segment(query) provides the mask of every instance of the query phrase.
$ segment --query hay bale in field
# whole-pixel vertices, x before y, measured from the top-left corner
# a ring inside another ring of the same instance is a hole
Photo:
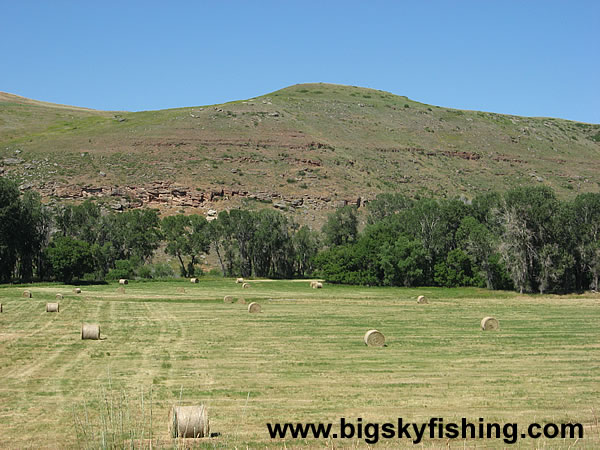
[[[79,294],[82,292],[80,288],[75,288],[73,291],[74,293]]]
[[[230,295],[226,295],[225,297],[224,295],[224,303],[233,303],[234,301],[234,297]]]
[[[311,281],[310,283],[310,287],[313,288],[315,288],[316,281]]]
[[[236,284],[244,283],[244,279],[242,278],[236,278]]]
[[[191,277],[190,282],[195,284],[199,282],[198,278],[192,278]]]
[[[22,297],[27,298],[32,298],[32,294],[29,290],[25,290],[22,294]]]
[[[499,330],[499,324],[498,320],[493,317],[486,317],[482,319],[481,324],[481,329],[484,331],[492,331]]]
[[[323,284],[320,282],[314,282],[314,286],[313,284],[312,287],[314,289],[319,289],[323,288]]]
[[[374,347],[383,347],[385,344],[385,338],[383,334],[377,330],[373,329],[366,332],[364,336],[364,341],[367,346]]]
[[[239,298],[237,302],[239,304],[246,304],[246,302],[244,298]]]
[[[58,300],[62,300],[64,298],[62,294],[61,293],[57,293],[55,297]]]
[[[242,288],[247,289],[245,288],[250,288],[250,284],[248,283],[243,283]]]
[[[122,285],[126,285],[128,284],[128,280],[126,279],[119,279],[119,284]]]
[[[428,300],[426,296],[420,295],[417,299],[417,303],[420,304],[428,304]]]
[[[46,312],[59,312],[59,303],[47,303],[46,308]]]
[[[203,405],[197,406],[173,406],[169,415],[169,433],[172,438],[197,438],[210,437],[210,428],[207,408]]]
[[[253,302],[248,305],[248,312],[251,313],[259,313],[261,312],[261,308],[260,304],[256,303],[257,302]]]
[[[100,326],[97,324],[84,324],[82,325],[81,334],[81,339],[87,339],[96,340],[100,339]]]

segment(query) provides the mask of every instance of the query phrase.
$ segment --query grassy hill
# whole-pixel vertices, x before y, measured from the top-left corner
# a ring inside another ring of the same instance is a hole
[[[263,96],[219,105],[138,112],[105,112],[38,102],[7,94],[0,94],[0,172],[20,179],[23,188],[35,188],[48,198],[82,198],[90,195],[107,199],[115,208],[145,205],[178,210],[190,208],[217,209],[255,202],[309,215],[360,199],[369,200],[379,192],[398,191],[411,195],[463,195],[469,199],[480,192],[521,185],[544,184],[553,187],[561,197],[571,197],[580,192],[600,192],[600,125],[548,118],[532,118],[431,106],[378,90],[327,84],[306,84],[292,86]]]

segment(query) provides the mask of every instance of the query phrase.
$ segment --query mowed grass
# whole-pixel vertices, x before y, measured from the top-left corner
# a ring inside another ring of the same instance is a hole
[[[0,286],[0,302],[5,306],[0,318],[0,448],[45,448],[98,447],[101,430],[123,427],[137,438],[153,438],[155,447],[179,445],[168,440],[168,411],[173,404],[208,404],[212,432],[221,434],[199,444],[210,447],[366,447],[364,440],[269,439],[266,422],[338,422],[341,416],[352,422],[396,422],[397,418],[420,423],[439,416],[446,422],[484,418],[486,422],[517,422],[522,428],[531,423],[582,422],[585,426],[584,440],[519,440],[515,447],[600,448],[600,325],[600,296],[527,296],[476,289],[419,289],[373,288],[325,285],[321,290],[310,289],[308,281],[251,280],[251,289],[243,289],[232,280],[203,280],[198,284],[183,282],[129,283],[121,293],[118,285],[82,286],[82,294],[74,294],[70,285]],[[457,440],[449,442],[452,448],[507,447],[502,440]],[[386,348],[367,348],[362,341],[365,332],[374,327],[386,335]],[[81,341],[80,332],[82,322],[100,323],[103,341]],[[262,314],[248,314],[246,305],[223,303],[223,296],[229,294],[262,304]],[[500,332],[481,332],[480,320],[488,314],[500,319]],[[64,296],[58,314],[45,313],[45,306],[60,291]],[[414,447],[409,440],[380,440],[379,447]],[[446,440],[424,440],[423,447],[446,447]],[[416,305],[419,293],[429,296],[429,305]],[[31,300],[20,296],[25,287],[33,292]],[[102,424],[113,412],[113,424]]]

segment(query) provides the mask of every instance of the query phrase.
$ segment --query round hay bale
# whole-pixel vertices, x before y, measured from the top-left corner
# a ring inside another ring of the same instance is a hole
[[[420,295],[417,299],[417,303],[420,304],[428,304],[428,300],[426,296]]]
[[[57,301],[58,300],[61,300],[65,297],[60,293],[57,293],[55,297]]]
[[[320,282],[314,282],[314,285],[312,287],[315,289],[319,289],[323,288],[323,284]]]
[[[244,279],[242,278],[236,278],[236,284],[244,283]]]
[[[100,326],[97,324],[84,324],[82,325],[81,334],[81,338],[85,340],[86,339],[96,340],[100,339]]]
[[[191,277],[190,282],[195,284],[199,282],[198,278],[192,278]]]
[[[493,317],[486,317],[482,319],[481,324],[481,329],[484,331],[492,331],[499,330],[499,324],[498,320]]]
[[[169,415],[169,433],[172,438],[197,438],[210,437],[210,428],[207,408],[203,405],[197,406],[173,406]]]
[[[248,283],[243,283],[242,288],[250,288],[250,284]]]
[[[126,279],[119,279],[119,284],[123,285],[127,285],[128,284],[128,280]]]
[[[47,303],[46,308],[46,312],[59,312],[59,303]]]
[[[373,329],[366,332],[364,336],[364,341],[367,346],[372,347],[383,347],[385,344],[385,338],[383,334],[377,330]]]
[[[237,302],[239,304],[246,304],[246,302],[244,298],[239,298]]]
[[[82,292],[80,288],[75,288],[73,291],[74,293],[79,294]]]
[[[259,313],[261,312],[261,308],[260,304],[256,303],[257,302],[253,302],[248,305],[248,312],[251,313]]]
[[[25,290],[22,294],[22,297],[27,298],[32,298],[32,294],[29,290]]]
[[[225,297],[224,295],[224,303],[233,303],[234,301],[234,297],[230,295],[226,295]]]

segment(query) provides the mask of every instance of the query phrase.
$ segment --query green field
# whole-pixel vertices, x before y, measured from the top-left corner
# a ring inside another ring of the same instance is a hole
[[[82,294],[73,294],[73,286],[51,284],[0,287],[0,300],[5,310],[0,316],[0,448],[100,448],[103,434],[107,447],[133,436],[138,444],[181,448],[181,443],[168,441],[168,411],[173,404],[208,404],[212,431],[220,435],[202,441],[201,446],[229,448],[283,447],[366,448],[364,440],[269,439],[266,422],[338,422],[341,417],[354,421],[360,417],[365,422],[395,422],[397,417],[420,423],[439,416],[447,422],[465,417],[476,424],[480,416],[488,422],[548,423],[579,422],[585,425],[584,440],[519,440],[512,448],[600,448],[600,295],[528,296],[475,289],[414,289],[326,286],[319,290],[310,289],[308,281],[254,280],[250,289],[243,289],[232,280],[204,280],[195,285],[185,281],[132,283],[119,293],[119,285],[82,286]],[[501,440],[457,440],[449,442],[451,448],[498,448],[508,446]],[[446,440],[426,440],[417,446],[406,440],[380,440],[379,447],[447,447]],[[262,314],[248,314],[246,305],[223,303],[226,293],[262,303]],[[374,327],[386,335],[386,348],[365,347],[363,334]],[[100,323],[102,341],[81,341],[81,322]],[[489,314],[500,320],[499,332],[481,332],[479,321]],[[59,292],[64,294],[58,314],[45,313],[45,306]],[[419,293],[430,297],[429,305],[416,305]],[[33,298],[21,298],[24,288],[32,290]]]

